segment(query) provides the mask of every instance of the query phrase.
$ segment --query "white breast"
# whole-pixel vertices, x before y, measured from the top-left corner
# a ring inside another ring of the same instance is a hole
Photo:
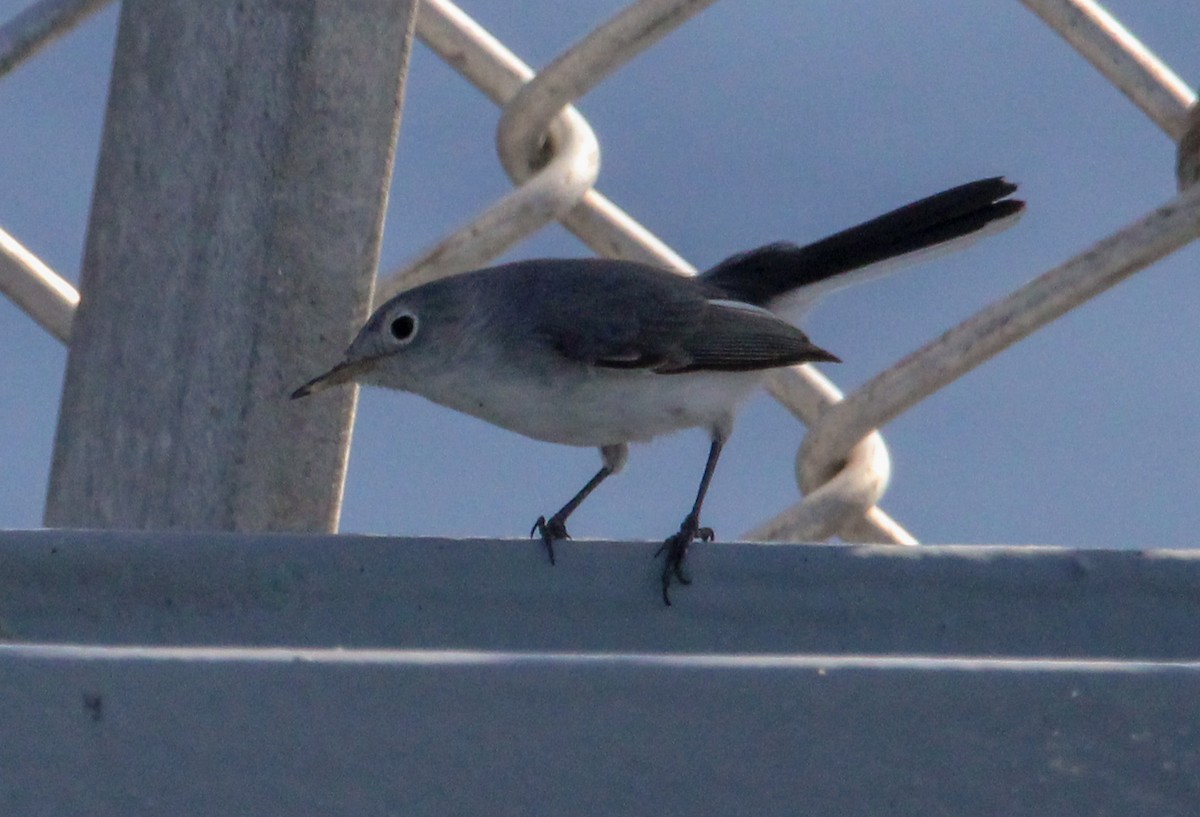
[[[766,372],[700,372],[666,375],[639,370],[581,369],[568,371],[559,370],[552,376],[514,379],[496,371],[479,378],[457,377],[450,373],[434,382],[425,381],[417,392],[431,400],[532,438],[562,444],[596,447],[651,439],[658,435],[692,427],[728,430],[737,407],[760,383]]]

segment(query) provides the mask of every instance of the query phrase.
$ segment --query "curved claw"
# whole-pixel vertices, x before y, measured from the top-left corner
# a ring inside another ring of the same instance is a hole
[[[694,514],[689,514],[682,524],[679,531],[668,538],[655,554],[656,557],[666,551],[666,556],[661,576],[662,590],[662,597],[665,605],[671,606],[669,589],[673,579],[682,585],[691,585],[691,580],[683,571],[683,563],[689,546],[697,537],[703,541],[712,541],[715,536],[714,531],[707,527],[699,527],[698,520]]]
[[[535,533],[540,533],[543,543],[546,547],[551,564],[555,566],[556,562],[553,544],[554,540],[563,540],[571,538],[566,528],[563,520],[556,516],[551,517],[548,521],[544,516],[540,516],[532,527],[529,536],[533,537]]]

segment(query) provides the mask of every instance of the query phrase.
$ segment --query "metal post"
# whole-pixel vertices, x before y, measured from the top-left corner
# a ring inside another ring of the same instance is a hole
[[[349,388],[299,406],[286,398],[289,390],[331,361],[361,321],[370,301],[415,14],[416,0],[294,1],[282,4],[271,0],[125,0],[121,14],[114,69],[82,273],[81,302],[73,327],[45,518],[47,526],[251,530],[332,530],[336,527],[356,394]]]

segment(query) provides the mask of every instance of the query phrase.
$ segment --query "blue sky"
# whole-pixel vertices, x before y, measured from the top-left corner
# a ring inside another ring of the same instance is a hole
[[[578,102],[600,139],[604,162],[597,187],[698,267],[768,240],[813,240],[911,200],[977,177],[1003,174],[1020,183],[1029,213],[1015,228],[968,250],[826,298],[802,323],[814,340],[846,362],[821,368],[847,391],[986,305],[1166,201],[1175,193],[1173,143],[1019,2],[792,2],[718,2]],[[1200,301],[1195,296],[1200,249],[1193,245],[1104,294],[915,407],[883,429],[893,457],[893,481],[881,505],[924,542],[1040,543],[1108,547],[1191,546],[1200,521],[1196,472]],[[405,395],[367,390],[361,395],[342,529],[387,534],[522,536],[536,517],[557,509],[598,467],[597,452],[530,441]],[[0,224],[67,278],[78,279],[117,17],[114,5],[0,81]],[[508,190],[492,146],[499,110],[421,45],[413,56],[381,264],[393,270]],[[0,528],[37,528],[41,520],[66,350],[0,298]],[[691,502],[708,447],[704,434],[695,430],[634,448],[626,471],[603,486],[571,520],[577,537],[660,539],[675,529]],[[729,539],[797,500],[791,464],[804,429],[767,397],[757,397],[744,409],[710,491],[705,521]],[[464,0],[461,6],[527,62],[540,66],[620,8],[619,2],[521,3]],[[1200,7],[1191,0],[1126,1],[1107,7],[1192,86],[1200,80]],[[574,237],[553,226],[514,248],[504,258],[586,254]],[[26,2],[0,0],[0,19],[10,19]]]

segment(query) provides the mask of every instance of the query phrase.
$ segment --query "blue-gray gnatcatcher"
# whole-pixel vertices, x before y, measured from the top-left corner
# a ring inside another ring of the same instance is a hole
[[[842,273],[876,271],[882,263],[1006,226],[1021,212],[1024,203],[1008,198],[1017,188],[1000,177],[973,182],[921,200],[810,245],[772,244],[732,257],[694,278],[639,263],[601,259],[547,259],[518,262],[446,278],[401,293],[379,307],[354,339],[341,363],[294,391],[294,399],[349,381],[404,390],[538,440],[600,448],[603,465],[593,478],[555,514],[534,523],[554,563],[553,541],[567,538],[566,519],[600,483],[623,467],[630,443],[692,426],[710,430],[711,446],[694,505],[675,534],[665,540],[661,595],[668,605],[671,580],[689,583],[682,569],[688,546],[697,538],[712,539],[712,530],[700,526],[701,505],[737,408],[771,368],[807,362],[839,360],[777,314],[845,281]]]

